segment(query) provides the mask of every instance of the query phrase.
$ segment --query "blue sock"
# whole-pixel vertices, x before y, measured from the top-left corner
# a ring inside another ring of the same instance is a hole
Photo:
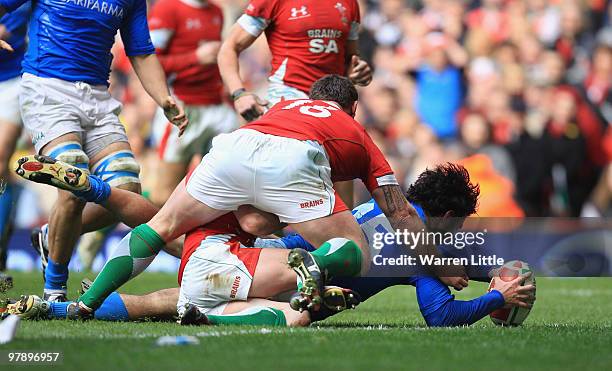
[[[45,283],[44,288],[54,290],[65,290],[68,277],[68,264],[55,263],[50,257],[48,260],[48,265],[45,271]]]
[[[4,234],[8,227],[9,226],[13,207],[15,193],[14,186],[10,183],[6,185],[4,193],[0,194],[0,237]]]
[[[84,199],[88,202],[92,202],[100,204],[106,201],[110,195],[111,191],[110,185],[98,177],[93,175],[89,175],[90,189],[86,191],[73,191],[73,194],[80,198]]]
[[[49,318],[54,319],[65,319],[67,315],[67,307],[74,302],[50,302],[49,305],[50,305],[48,315]]]
[[[301,248],[309,251],[313,251],[317,249],[313,246],[300,235],[295,233],[282,237],[281,240],[287,249]]]
[[[119,293],[118,292],[114,292],[107,297],[99,308],[95,311],[94,316],[95,319],[107,321],[128,321],[129,317],[127,309]]]

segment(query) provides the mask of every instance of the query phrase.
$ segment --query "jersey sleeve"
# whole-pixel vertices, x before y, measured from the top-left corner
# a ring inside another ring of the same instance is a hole
[[[364,129],[364,144],[368,155],[369,161],[367,165],[367,172],[362,179],[370,193],[380,186],[389,185],[398,185],[398,183],[392,169],[381,151],[376,145]]]
[[[134,0],[133,6],[126,18],[120,30],[121,35],[125,48],[126,54],[130,56],[154,54],[155,50],[149,32],[146,9],[146,0]]]
[[[269,22],[273,19],[277,9],[278,9],[278,0],[251,0],[245,9],[244,14],[252,17],[265,19]]]
[[[177,22],[176,21],[175,12],[172,7],[172,2],[163,0],[154,4],[150,10],[149,19],[149,26],[152,43],[156,49],[163,50],[166,48],[169,42],[176,31]]]
[[[26,2],[29,0],[0,0],[0,6],[4,8],[7,12],[11,12],[18,8]]]
[[[349,30],[348,40],[358,40],[359,36],[358,37],[360,26],[360,10],[359,5],[357,1],[354,1],[353,3],[351,15],[350,32]]]

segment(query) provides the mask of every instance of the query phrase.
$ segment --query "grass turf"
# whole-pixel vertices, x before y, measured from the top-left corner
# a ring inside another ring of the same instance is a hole
[[[42,351],[61,350],[65,354],[61,369],[88,370],[136,369],[145,370],[271,370],[332,369],[336,370],[447,369],[485,370],[528,369],[612,369],[612,278],[571,279],[548,279],[538,278],[538,301],[525,324],[518,328],[498,328],[487,318],[468,328],[428,329],[420,316],[413,287],[397,287],[388,289],[360,306],[357,310],[346,312],[305,329],[238,327],[196,327],[182,328],[173,323],[148,322],[132,323],[45,321],[32,322],[22,321],[16,339],[7,345],[0,346],[0,350]],[[122,292],[143,293],[176,285],[175,276],[148,273],[127,284]],[[41,277],[38,273],[14,273],[15,287],[9,294],[41,292]],[[154,342],[159,335],[197,335],[200,340],[200,345],[165,347],[157,347]],[[462,300],[484,293],[487,286],[473,281],[470,287],[457,295]],[[81,275],[72,273],[69,288],[75,297]]]

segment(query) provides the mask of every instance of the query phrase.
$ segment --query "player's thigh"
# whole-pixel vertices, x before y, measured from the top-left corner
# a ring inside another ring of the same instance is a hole
[[[81,125],[83,117],[80,107],[80,95],[75,89],[74,84],[56,79],[42,78],[25,73],[22,78],[19,99],[20,111],[24,126],[32,138],[32,142],[37,152],[55,157],[52,151],[57,144],[72,141],[82,148],[81,134],[84,130]],[[72,145],[69,149],[75,149]]]
[[[333,213],[336,202],[336,196],[331,179],[331,167],[324,149],[319,144],[309,141],[301,141],[289,138],[272,137],[269,145],[261,149],[255,158],[260,164],[257,168],[257,197],[253,205],[257,208],[277,215],[280,221],[284,223],[299,223],[324,217]]]
[[[256,236],[263,236],[271,234],[285,227],[287,225],[280,222],[278,217],[274,214],[260,210],[250,205],[241,205],[234,213],[239,222],[242,229],[246,232]]]
[[[255,272],[253,276],[253,282],[249,292],[249,297],[265,298],[275,296],[281,293],[292,289],[295,290],[296,284],[296,276],[294,272],[287,264],[287,258],[289,250],[284,249],[262,248]]]
[[[207,223],[228,212],[215,209],[196,199],[188,193],[185,185],[185,181],[181,181],[162,208],[147,224],[159,234],[164,241],[170,241],[197,227]]]
[[[346,238],[354,241],[363,252],[365,256],[369,256],[369,248],[362,231],[350,211],[346,210],[317,219],[295,224],[291,224],[292,228],[301,235],[316,248],[332,238]]]
[[[234,211],[241,205],[250,204],[257,195],[254,182],[257,165],[253,158],[253,154],[259,147],[259,142],[243,130],[238,130],[232,133],[218,135],[213,140],[211,150],[203,157],[201,162],[192,173],[187,184],[187,190],[192,197],[213,208],[219,210]]]
[[[155,188],[151,195],[151,199],[153,203],[159,206],[163,205],[169,197],[172,192],[184,177],[187,169],[187,165],[181,162],[177,163],[161,161],[157,164],[157,174],[155,184]]]

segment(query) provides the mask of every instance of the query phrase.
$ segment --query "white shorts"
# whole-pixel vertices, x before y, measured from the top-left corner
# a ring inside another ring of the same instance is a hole
[[[270,82],[268,86],[266,99],[267,99],[269,103],[269,107],[271,107],[278,103],[282,101],[288,100],[303,99],[308,99],[308,94],[305,93],[293,87],[288,86],[284,84],[276,82]]]
[[[17,77],[15,78],[0,82],[0,120],[21,126],[22,122],[19,106],[20,83],[21,77]]]
[[[189,123],[183,135],[179,138],[179,129],[168,121],[161,108],[157,110],[153,123],[153,130],[154,140],[157,145],[160,159],[170,163],[188,163],[195,154],[203,155],[209,151],[213,138],[218,134],[230,132],[238,128],[238,117],[232,108],[224,104],[217,105],[197,106],[184,106]]]
[[[236,210],[239,206],[250,204],[260,209],[277,215],[282,223],[297,223],[315,219],[330,215],[334,212],[335,196],[331,175],[330,163],[323,147],[315,141],[306,141],[265,134],[249,129],[239,129],[231,133],[220,135],[214,138],[211,150],[203,159],[192,175],[187,184],[187,192],[199,201],[217,210]]]
[[[185,304],[190,303],[196,305],[203,313],[212,314],[222,314],[225,307],[231,301],[246,301],[253,279],[252,275],[239,257],[230,251],[232,244],[225,243],[215,240],[205,239],[190,257],[183,271],[177,308],[180,314]]]
[[[83,148],[90,158],[105,147],[92,143],[99,143],[103,140],[110,142],[128,141],[124,127],[120,122],[118,116],[122,108],[121,103],[111,96],[106,86],[93,86],[83,82],[70,82],[53,78],[42,78],[25,72],[22,77],[20,98],[19,98],[24,125],[30,134],[37,153],[47,144],[58,137],[70,133],[80,134]]]

